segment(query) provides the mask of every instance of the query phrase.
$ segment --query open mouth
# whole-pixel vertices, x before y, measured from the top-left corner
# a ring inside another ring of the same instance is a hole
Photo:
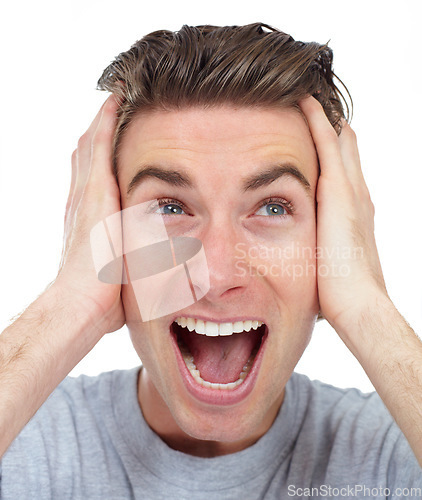
[[[233,323],[217,323],[193,318],[179,317],[171,324],[171,331],[174,335],[183,360],[192,377],[196,383],[203,387],[220,391],[232,391],[244,384],[253,367],[259,351],[264,342],[268,330],[265,324],[260,321],[254,320],[237,321]]]

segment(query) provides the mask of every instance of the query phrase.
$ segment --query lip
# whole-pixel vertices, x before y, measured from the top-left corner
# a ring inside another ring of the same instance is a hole
[[[177,344],[176,334],[172,330],[170,324],[170,337],[179,370],[179,374],[188,393],[200,402],[212,405],[228,406],[239,403],[248,397],[255,385],[257,380],[265,350],[268,337],[268,328],[267,326],[253,364],[250,371],[242,384],[233,389],[214,389],[205,387],[196,382],[186,365]],[[215,322],[234,322],[234,320],[219,320]],[[204,321],[214,321],[209,318]],[[194,318],[201,319],[199,317]]]

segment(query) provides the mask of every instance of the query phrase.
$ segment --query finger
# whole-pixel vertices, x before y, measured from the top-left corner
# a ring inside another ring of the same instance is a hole
[[[75,188],[77,173],[77,149],[72,153],[71,162],[71,182],[68,196],[66,205],[65,218],[65,224],[69,217],[71,207],[75,193]]]
[[[320,176],[337,178],[341,177],[345,178],[345,171],[342,159],[338,137],[336,132],[329,121],[320,103],[314,97],[310,96],[300,101],[299,105],[307,120],[309,127],[317,152],[319,160],[321,172]]]
[[[355,190],[368,194],[370,194],[363,176],[357,142],[356,135],[348,123],[344,120],[342,124],[342,130],[339,139],[340,149],[346,173]]]
[[[101,106],[94,119],[82,137],[92,138],[92,137],[96,130],[100,121],[103,111],[104,108],[109,100],[110,100],[114,97],[111,95],[106,99]]]
[[[73,215],[76,210],[82,197],[86,185],[87,185],[92,163],[94,147],[94,141],[97,133],[104,125],[103,117],[105,112],[113,114],[117,109],[117,102],[112,94],[104,103],[88,130],[79,140],[77,152],[77,171],[75,185],[75,193],[72,208]]]
[[[73,223],[73,215],[74,211],[73,208],[75,205],[75,197],[77,177],[77,149],[72,153],[71,162],[71,171],[72,169],[71,177],[71,182],[67,201],[66,205],[64,223],[64,241],[66,244],[68,234]]]
[[[99,126],[104,109],[113,96],[109,96],[103,104],[87,130],[80,138],[78,142],[77,155],[78,170],[77,181],[77,190],[78,194],[77,198],[79,199],[87,180],[90,168],[92,148],[92,143],[95,133]]]
[[[116,112],[120,103],[113,95],[104,106],[99,123],[92,139],[90,170],[90,177],[96,182],[108,175],[112,176],[112,155],[113,141],[117,118]]]
[[[72,171],[71,178],[71,183],[67,200],[65,212],[64,224],[63,243],[60,267],[60,269],[63,264],[64,260],[67,250],[69,242],[69,236],[71,233],[71,228],[73,224],[74,215],[76,183],[77,173],[77,149],[72,153],[71,162]]]
[[[64,237],[66,242],[68,234],[70,234],[70,229],[73,225],[76,211],[79,205],[88,178],[91,160],[92,140],[101,120],[104,109],[108,101],[113,97],[109,96],[107,100],[103,104],[87,130],[80,138],[78,142],[78,147],[72,155],[72,176],[70,189],[66,207],[65,224],[65,232]]]

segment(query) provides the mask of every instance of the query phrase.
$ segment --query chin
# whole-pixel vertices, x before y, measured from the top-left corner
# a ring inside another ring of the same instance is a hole
[[[216,442],[229,445],[230,449],[241,449],[257,441],[271,426],[282,404],[285,386],[311,337],[315,316],[309,311],[309,315],[294,322],[286,320],[282,329],[277,322],[265,317],[206,317],[200,314],[168,317],[146,324],[129,327],[135,348],[143,361],[151,383],[154,387],[150,400],[160,401],[148,422],[153,429],[160,433],[153,420],[165,414],[168,422],[172,422],[170,432],[185,434],[187,439]]]

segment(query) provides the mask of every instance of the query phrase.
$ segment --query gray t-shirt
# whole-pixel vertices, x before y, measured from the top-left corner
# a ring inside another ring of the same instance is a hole
[[[170,449],[146,424],[137,401],[137,377],[139,368],[105,373],[95,377],[67,378],[53,393],[12,444],[1,462],[0,500],[84,500],[91,499],[112,500],[127,499],[170,500],[243,500],[305,498],[422,498],[422,472],[407,442],[376,393],[364,394],[355,389],[342,390],[294,373],[286,386],[286,396],[280,411],[270,430],[252,446],[240,452],[215,458],[199,458]]]

